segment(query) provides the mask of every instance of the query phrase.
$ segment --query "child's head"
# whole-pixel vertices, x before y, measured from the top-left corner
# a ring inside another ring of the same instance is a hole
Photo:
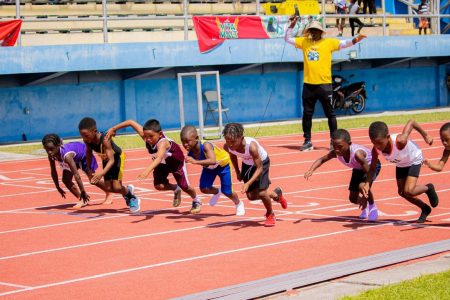
[[[450,150],[450,122],[446,122],[440,129],[440,136],[442,143],[444,146],[446,150]]]
[[[60,148],[62,145],[62,139],[56,134],[48,134],[44,136],[42,140],[42,144],[45,150],[49,157],[54,157],[60,154]]]
[[[156,145],[156,144],[163,134],[161,128],[159,121],[155,119],[150,119],[144,124],[143,128],[144,140],[152,145],[152,146]]]
[[[337,129],[332,135],[333,150],[335,151],[336,155],[342,156],[343,155],[349,151],[349,148],[351,144],[351,139],[350,135],[348,131],[344,129]]]
[[[78,128],[79,126],[79,131],[82,138],[85,143],[90,143],[94,142],[96,138],[97,130],[96,121],[92,118],[88,117],[84,117],[79,123]]]
[[[193,126],[190,125],[183,127],[180,133],[180,137],[183,147],[188,151],[189,151],[197,147],[199,139],[199,137],[196,128]]]
[[[227,146],[232,150],[236,150],[241,144],[242,146],[242,142],[244,135],[244,129],[242,125],[238,123],[228,123],[223,130],[223,135],[225,139],[226,143]]]
[[[387,146],[389,142],[390,134],[389,136],[389,131],[386,123],[380,121],[376,121],[371,124],[369,128],[369,136],[372,142],[376,149],[383,151]]]

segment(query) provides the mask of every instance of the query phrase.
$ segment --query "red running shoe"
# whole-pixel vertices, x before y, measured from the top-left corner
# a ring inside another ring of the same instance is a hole
[[[282,191],[280,187],[278,187],[274,189],[274,194],[275,192],[278,196],[278,198],[277,203],[278,201],[281,205],[283,209],[287,209],[288,205],[286,200],[283,196]]]
[[[271,227],[275,226],[275,217],[274,213],[270,213],[272,214],[266,215],[266,218],[264,226],[267,227]]]

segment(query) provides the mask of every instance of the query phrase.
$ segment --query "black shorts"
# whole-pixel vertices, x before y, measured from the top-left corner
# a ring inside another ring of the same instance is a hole
[[[119,180],[121,181],[123,176],[123,172],[124,166],[125,156],[123,152],[119,155],[115,155],[114,158],[114,163],[110,170],[104,175],[104,180],[106,181]],[[103,168],[105,167],[108,161],[102,161]]]
[[[258,179],[250,185],[249,189],[246,191],[249,192],[255,189],[262,190],[267,190],[270,184],[269,174],[270,160],[268,156],[262,163],[263,165],[263,169],[262,173]],[[249,165],[242,163],[241,178],[243,179],[244,183],[248,182],[253,175],[256,169],[256,165]]]
[[[355,192],[359,192],[359,185],[366,180],[367,176],[367,174],[362,170],[357,169],[353,169],[351,178],[348,190]],[[373,178],[372,177],[372,181],[373,183],[376,179],[381,169],[381,164],[379,160],[378,160]]]
[[[396,179],[398,180],[407,178],[408,176],[415,177],[419,177],[421,166],[421,164],[417,164],[419,165],[412,165],[408,167],[396,167]]]

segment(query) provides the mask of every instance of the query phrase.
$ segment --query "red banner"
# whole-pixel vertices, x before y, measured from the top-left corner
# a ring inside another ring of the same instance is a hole
[[[21,26],[22,24],[22,20],[13,20],[9,21],[4,21],[0,22],[0,45],[3,46],[14,46],[19,35]]]
[[[193,21],[195,30],[198,40],[200,52],[204,52],[209,51],[222,43],[226,39],[239,39],[246,38],[261,39],[270,38],[263,26],[261,18],[257,16],[194,16]]]

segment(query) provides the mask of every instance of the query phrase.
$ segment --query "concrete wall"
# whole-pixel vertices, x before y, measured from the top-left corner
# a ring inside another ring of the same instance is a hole
[[[94,117],[97,121],[100,129],[105,129],[123,120],[130,118],[142,123],[151,118],[158,118],[165,129],[179,128],[180,122],[177,81],[175,77],[155,79],[96,82],[73,84],[59,84],[43,86],[0,88],[1,111],[0,142],[21,141],[23,132],[31,140],[39,140],[45,133],[55,132],[63,136],[78,136],[77,126],[80,119],[86,116]],[[437,66],[423,61],[411,66],[401,66],[380,69],[364,68],[364,63],[347,64],[332,73],[342,75],[350,81],[366,80],[368,100],[366,112],[428,108],[450,105],[450,98],[445,82],[448,66]],[[228,115],[230,121],[247,122],[273,121],[300,118],[302,114],[300,101],[302,78],[301,64],[295,68],[289,67],[280,70],[267,68],[255,70],[246,74],[221,75],[221,86],[225,105],[230,108]],[[195,78],[187,78],[183,82],[186,124],[198,124],[195,85]],[[215,89],[215,77],[206,77],[202,80],[203,90]],[[317,116],[324,115],[319,107],[316,112]],[[212,125],[213,121],[209,116],[207,123]]]

